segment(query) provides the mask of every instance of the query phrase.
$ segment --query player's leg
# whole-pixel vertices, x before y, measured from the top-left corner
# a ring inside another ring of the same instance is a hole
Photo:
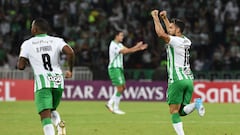
[[[180,116],[185,116],[191,113],[195,110],[195,103],[192,103],[188,104],[182,104],[179,111]]]
[[[66,135],[66,131],[65,122],[62,120],[61,119],[59,112],[56,110],[60,103],[62,96],[63,89],[54,89],[52,90],[53,100],[53,108],[51,113],[52,119],[52,121],[54,124],[56,126],[58,135]]]
[[[183,83],[182,85],[181,81],[177,81],[172,84],[169,84],[167,94],[167,103],[168,101],[171,116],[172,124],[175,130],[178,135],[184,135],[183,124],[181,120],[179,112],[181,105],[181,104],[183,100],[182,98],[183,94]]]
[[[180,116],[178,112],[180,108],[181,105],[179,104],[171,104],[169,105],[170,111],[171,116],[172,124],[177,134],[178,135],[184,135],[183,124],[181,120]]]
[[[113,105],[115,98],[115,96],[117,92],[117,90],[115,90],[113,94],[108,101],[105,106],[106,106],[107,109],[111,112],[113,112]],[[110,79],[112,83],[112,85],[115,85],[116,81],[115,68],[111,68],[109,69],[108,70],[108,74]]]
[[[44,135],[55,135],[55,130],[53,125],[51,121],[51,117],[50,119],[51,115],[51,110],[49,109],[45,110],[43,110],[43,111],[39,113],[41,117],[41,122],[43,127]]]
[[[42,90],[37,90],[35,93],[35,102],[37,109],[38,112],[40,116],[42,125],[43,127],[44,135],[55,135],[55,132],[54,127],[51,121],[51,110],[53,106],[52,105],[52,94],[50,89],[40,89]]]
[[[198,112],[199,116],[204,116],[205,114],[205,107],[204,106],[201,98],[197,98],[196,100],[195,98],[195,107]]]
[[[181,116],[184,116],[189,114],[195,110],[195,109],[197,110],[199,115],[202,116],[204,116],[205,112],[205,108],[204,107],[201,99],[199,98],[195,99],[195,102],[191,103],[190,102],[192,98],[193,88],[194,90],[193,81],[191,80],[184,80],[185,84],[186,84],[186,88],[184,93],[184,98],[181,108],[179,112]]]
[[[106,105],[106,106],[110,111],[115,113],[118,114],[125,114],[125,113],[119,110],[119,106],[121,98],[121,96],[125,88],[125,78],[123,72],[123,70],[119,68],[108,69],[109,76],[112,82],[112,86],[113,85],[117,87],[117,89],[112,96]],[[112,106],[114,103],[114,107]]]
[[[56,111],[57,107],[59,106],[62,95],[63,90],[61,89],[54,89],[52,90],[53,100],[53,109],[51,111],[52,120],[54,125],[56,126],[60,123],[61,119],[60,115],[58,111]]]
[[[125,114],[125,112],[121,111],[119,108],[119,106],[121,98],[122,92],[124,91],[125,87],[124,85],[120,85],[122,86],[117,86],[116,85],[117,89],[114,93],[110,99],[107,103],[106,106],[110,112],[112,112],[116,114]],[[115,106],[112,106],[113,105]]]
[[[109,111],[112,112],[113,112],[113,105],[115,98],[115,96],[117,92],[117,90],[115,90],[113,94],[108,101],[105,106],[106,106]]]
[[[115,84],[117,87],[117,92],[115,96],[114,103],[113,112],[116,114],[125,114],[125,112],[124,112],[119,109],[119,105],[121,100],[122,94],[126,88],[125,83],[126,83],[125,81],[124,72],[123,74],[123,69],[118,68],[115,72],[116,77],[115,81],[116,80]]]
[[[59,111],[53,110],[51,112],[51,119],[53,124],[57,127],[61,120],[60,114],[57,112]]]
[[[123,111],[119,109],[119,106],[122,94],[125,89],[125,85],[120,85],[122,86],[117,86],[117,92],[115,96],[114,103],[113,112],[116,114],[125,114],[125,112],[123,112]]]
[[[190,103],[191,101],[194,87],[193,84],[193,80],[182,80],[182,83],[186,84],[182,87],[184,88],[183,99],[179,112],[180,115],[183,116],[187,115],[191,113],[195,110],[195,103]]]

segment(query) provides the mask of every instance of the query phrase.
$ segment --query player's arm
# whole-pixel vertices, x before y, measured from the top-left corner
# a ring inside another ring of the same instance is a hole
[[[167,12],[164,10],[159,13],[159,14],[162,19],[163,20],[166,27],[168,34],[169,32],[169,27],[170,23],[168,18],[167,17]]]
[[[27,58],[21,57],[19,57],[17,64],[17,68],[20,70],[24,70],[26,66],[26,64],[27,66],[29,62]]]
[[[69,69],[66,71],[65,76],[67,78],[71,78],[72,76],[72,72],[74,64],[75,57],[73,49],[68,45],[65,45],[62,50],[62,51],[65,55],[66,53],[68,65]]]
[[[158,15],[158,10],[154,10],[151,12],[151,16],[152,15],[155,27],[155,30],[158,36],[159,37],[163,39],[166,43],[169,43],[170,39],[169,35],[166,33],[165,32],[160,22]]]
[[[124,47],[124,48],[119,51],[120,53],[125,54],[133,53],[139,51],[146,49],[148,46],[147,44],[143,44],[143,42],[141,41],[139,42],[135,45],[133,47],[129,48],[125,46]]]

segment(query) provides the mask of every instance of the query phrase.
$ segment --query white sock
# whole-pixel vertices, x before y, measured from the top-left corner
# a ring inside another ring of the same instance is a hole
[[[51,112],[51,118],[52,122],[55,126],[59,126],[58,125],[60,122],[61,120],[60,115],[56,110]]]
[[[184,135],[183,125],[182,122],[178,122],[180,123],[174,123],[173,126],[177,134],[178,135]]]
[[[192,104],[189,104],[185,106],[184,105],[183,111],[187,114],[189,114],[194,111],[195,107],[195,103],[190,103]]]
[[[54,126],[52,124],[48,124],[43,126],[44,135],[55,135],[55,133]]]
[[[116,89],[113,95],[112,95],[108,102],[109,105],[112,105],[114,102],[117,91]]]
[[[121,96],[119,96],[119,97],[115,95],[115,97],[114,104],[115,102],[114,106],[114,110],[118,110],[119,109],[120,99],[121,101]]]

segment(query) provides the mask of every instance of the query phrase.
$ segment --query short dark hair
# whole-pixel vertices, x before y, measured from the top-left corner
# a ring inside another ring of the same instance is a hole
[[[46,34],[49,30],[50,29],[48,21],[42,18],[38,18],[34,20],[34,24],[37,28],[38,27],[39,30],[43,32],[46,32]]]
[[[114,30],[113,35],[114,33],[114,37],[118,35],[122,32],[124,32],[119,30]]]
[[[183,33],[185,27],[185,23],[181,20],[176,18],[173,18],[172,20],[171,18],[171,22],[175,24],[176,26],[180,28],[180,32]]]
[[[111,35],[111,39],[115,39],[115,37],[121,33],[122,32],[124,32],[119,30],[113,29],[112,28]]]

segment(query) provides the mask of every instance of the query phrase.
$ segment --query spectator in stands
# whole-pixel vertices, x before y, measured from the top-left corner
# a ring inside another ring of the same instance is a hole
[[[224,66],[223,56],[225,53],[225,49],[223,45],[221,44],[219,44],[215,49],[215,51],[213,53],[212,66],[211,70],[215,71],[219,71],[223,70]]]
[[[239,70],[240,64],[240,45],[237,41],[237,39],[236,41],[235,39],[231,41],[229,45],[230,57],[230,69],[233,70]]]
[[[8,64],[8,68],[11,69],[16,69],[17,67],[17,65],[18,57],[14,51],[15,51],[14,49],[10,50],[9,54],[8,52],[7,54],[7,59],[8,63],[6,64]]]
[[[230,17],[227,19],[229,19],[234,22],[235,21],[237,20],[239,12],[239,6],[236,0],[229,0],[226,5],[225,8],[225,12],[227,17]]]
[[[2,46],[3,44],[1,38],[0,41],[0,66],[4,66],[5,65],[6,59],[7,58],[6,55],[6,51]]]

